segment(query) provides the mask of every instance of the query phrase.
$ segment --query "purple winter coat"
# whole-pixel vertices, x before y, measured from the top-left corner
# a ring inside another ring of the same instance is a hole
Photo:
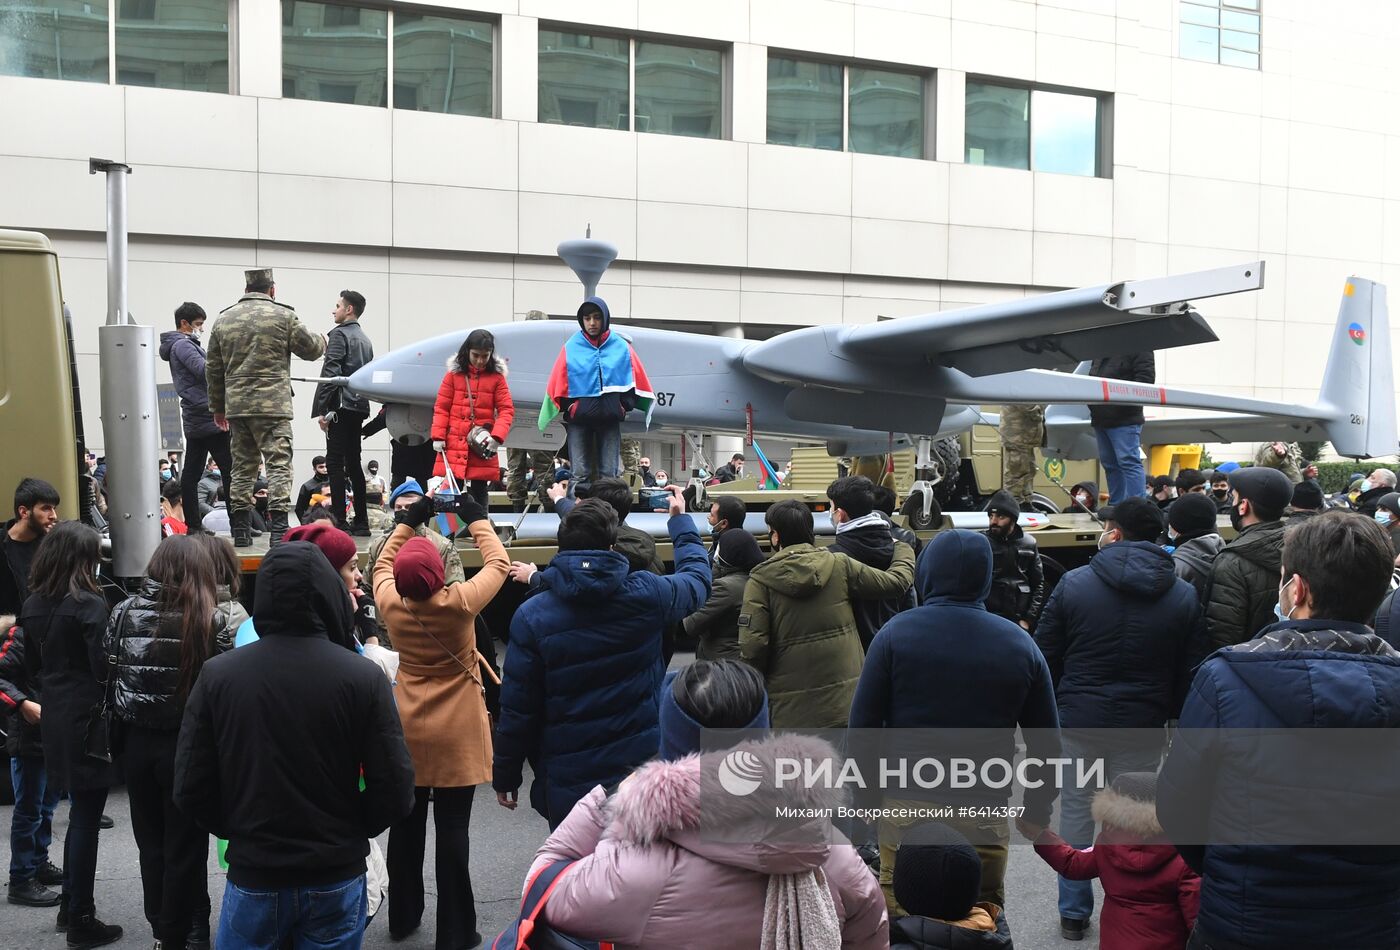
[[[221,430],[215,425],[209,404],[205,372],[206,358],[204,350],[190,335],[174,330],[161,333],[159,350],[160,358],[170,363],[172,380],[181,403],[182,425],[187,437],[204,438],[219,434]]]
[[[776,756],[817,758],[831,754],[831,747],[817,739],[787,735],[739,746],[757,756],[765,778],[757,791],[740,797],[719,786],[719,767],[727,751],[648,763],[627,779],[610,799],[600,785],[580,801],[537,853],[529,878],[545,865],[560,860],[578,861],[557,883],[543,913],[548,924],[580,939],[611,941],[617,949],[646,948],[759,947],[769,876],[823,870],[832,895],[846,950],[885,950],[889,944],[887,911],[876,878],[828,819],[795,819],[783,822],[781,841],[774,806],[831,809],[841,802],[839,791],[772,787]]]

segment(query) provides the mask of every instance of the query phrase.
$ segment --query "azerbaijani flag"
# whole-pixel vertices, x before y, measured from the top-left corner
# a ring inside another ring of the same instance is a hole
[[[654,394],[643,366],[632,347],[619,335],[608,332],[601,345],[594,345],[581,330],[569,337],[562,348],[549,377],[546,394],[540,409],[538,428],[542,432],[562,410],[562,400],[601,396],[606,393],[635,391],[637,401],[636,408],[644,412],[648,427],[655,400]]]
[[[766,490],[774,490],[781,487],[781,482],[778,473],[761,449],[756,439],[751,443],[763,474],[763,483],[762,488]]]

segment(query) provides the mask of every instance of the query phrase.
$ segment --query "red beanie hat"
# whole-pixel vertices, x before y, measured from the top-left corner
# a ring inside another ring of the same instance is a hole
[[[326,521],[322,520],[290,528],[284,535],[283,541],[307,541],[317,546],[327,558],[333,568],[338,571],[358,554],[355,542],[348,534]]]
[[[415,537],[408,540],[399,551],[393,565],[393,575],[397,589],[401,595],[413,600],[425,600],[431,597],[444,586],[444,568],[442,560],[433,542],[424,537]]]

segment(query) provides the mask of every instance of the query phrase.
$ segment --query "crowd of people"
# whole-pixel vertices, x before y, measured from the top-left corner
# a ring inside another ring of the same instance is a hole
[[[575,438],[571,469],[556,470],[546,496],[559,518],[556,554],[545,568],[511,560],[490,523],[484,494],[513,421],[513,402],[489,333],[474,330],[446,370],[435,410],[431,442],[447,492],[405,477],[386,496],[391,513],[361,573],[355,535],[370,534],[371,481],[355,477],[367,408],[330,383],[317,397],[331,500],[291,526],[289,355],[328,356],[324,376],[344,376],[369,356],[360,294],[341,292],[330,341],[309,332],[276,300],[270,272],[256,270],[201,352],[202,311],[182,306],[166,357],[186,368],[181,400],[197,401],[201,355],[213,478],[197,455],[164,465],[168,518],[186,523],[161,541],[138,588],[117,598],[100,585],[98,532],[60,517],[54,486],[25,478],[0,544],[0,701],[8,710],[16,805],[11,831],[10,904],[54,908],[70,949],[105,946],[123,933],[97,916],[98,831],[110,788],[125,774],[146,912],[157,950],[357,946],[387,890],[387,932],[397,942],[418,932],[429,903],[423,872],[429,806],[436,834],[435,946],[455,950],[481,943],[471,872],[470,825],[477,787],[490,782],[498,807],[517,810],[528,771],[528,802],[550,825],[521,891],[547,874],[553,882],[535,925],[620,948],[733,945],[772,948],[1012,948],[1015,923],[1052,910],[1017,904],[1005,885],[1013,827],[1061,877],[1056,917],[1064,939],[1081,940],[1093,925],[1095,876],[1105,891],[1099,943],[1107,949],[1392,948],[1400,943],[1400,846],[1212,844],[1218,824],[1249,826],[1251,799],[1287,800],[1295,776],[1211,740],[1220,730],[1400,727],[1400,652],[1392,641],[1396,552],[1387,529],[1400,515],[1394,474],[1381,468],[1358,482],[1354,510],[1330,510],[1303,466],[1291,479],[1288,450],[1227,473],[1186,472],[1151,493],[1120,469],[1106,508],[1091,483],[1074,489],[1102,526],[1093,559],[1052,582],[1011,492],[991,498],[985,531],[942,529],[926,543],[893,521],[894,493],[857,474],[827,486],[833,545],[818,544],[813,510],[795,499],[767,506],[757,539],[742,500],[727,495],[710,506],[708,550],[679,485],[664,486],[673,567],[668,571],[651,536],[626,524],[637,494],[621,478],[620,419],[650,406],[645,371],[598,298],[588,300],[553,372],[539,424],[563,413]],[[816,783],[724,794],[712,782],[737,752],[757,775],[774,775],[779,760],[832,757],[833,745],[802,730],[989,730],[1010,759],[1020,729],[1029,756],[1100,761],[1105,788],[1027,786],[1022,806],[929,817],[929,807],[965,804],[950,788],[878,787],[862,796],[882,810],[874,822],[831,823],[839,791]],[[236,548],[252,535],[259,464],[265,465],[269,541],[247,613],[239,606]],[[508,583],[520,585],[500,671],[482,613]],[[483,564],[468,579],[455,545],[432,529],[447,499]],[[228,872],[217,925],[205,883],[210,836],[225,840]],[[211,534],[199,497],[205,480],[226,493],[233,544]],[[62,796],[71,803],[61,868],[50,859],[52,811]],[[705,731],[773,729],[732,749],[706,746]],[[669,673],[677,636],[698,640],[696,661]],[[261,336],[286,342],[275,358],[248,341]],[[1236,532],[1227,544],[1216,526],[1223,510]],[[387,860],[373,840],[388,830]]]

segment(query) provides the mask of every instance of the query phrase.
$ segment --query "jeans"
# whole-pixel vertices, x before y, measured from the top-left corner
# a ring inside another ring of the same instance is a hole
[[[363,941],[367,909],[366,877],[362,874],[347,881],[320,886],[263,890],[242,888],[230,882],[226,883],[217,937],[217,950],[278,950],[283,946],[298,950],[359,950]]]
[[[574,495],[575,487],[589,486],[595,478],[617,477],[621,470],[620,454],[621,444],[621,424],[621,422],[600,426],[569,425],[567,430],[570,465],[574,478],[570,486],[570,494]]]
[[[181,946],[194,923],[207,924],[210,911],[207,878],[209,836],[173,804],[174,759],[177,733],[126,726],[125,731],[125,755],[132,826],[138,847],[145,915],[156,938],[174,946]]]
[[[1144,470],[1140,456],[1140,441],[1141,425],[1126,425],[1107,428],[1094,428],[1100,460],[1105,469],[1110,496],[1108,504],[1117,504],[1129,497],[1139,497],[1147,495]]]
[[[52,818],[61,794],[57,787],[47,782],[44,758],[40,756],[15,756],[10,763],[15,802],[11,826],[11,856],[9,878],[11,885],[34,879],[40,868],[48,861]]]
[[[389,927],[391,938],[406,935],[419,927],[425,906],[423,869],[429,791],[432,792],[436,836],[435,863],[437,891],[436,912],[436,947],[440,950],[454,950],[471,944],[477,921],[469,864],[470,841],[469,830],[475,786],[447,788],[415,788],[415,807],[409,815],[392,826],[388,842],[387,863],[389,878]]]
[[[328,424],[326,461],[332,499],[332,509],[339,524],[344,519],[347,476],[354,493],[354,519],[356,524],[368,525],[365,476],[361,464],[361,428],[367,418],[367,414],[341,409],[336,413],[336,420]]]
[[[198,486],[203,475],[207,458],[212,456],[218,466],[223,485],[223,499],[227,505],[229,500],[232,465],[229,433],[220,432],[213,435],[202,437],[194,437],[187,434],[185,440],[186,445],[180,479],[182,501],[186,524],[191,532],[199,530],[202,526]]]
[[[71,917],[95,913],[94,886],[98,847],[99,825],[109,791],[105,786],[95,789],[73,790],[69,793],[70,801],[69,826],[64,843],[64,878],[63,889]]]
[[[1161,747],[1110,750],[1095,748],[1076,739],[1072,733],[1065,731],[1062,735],[1063,753],[1068,758],[1105,759],[1105,779],[1110,785],[1116,777],[1127,772],[1157,772],[1162,752]],[[1073,848],[1084,849],[1094,844],[1096,825],[1091,810],[1096,789],[1090,788],[1080,789],[1071,781],[1065,784],[1059,799],[1059,833]],[[1061,917],[1087,921],[1092,916],[1094,907],[1093,881],[1072,881],[1061,877],[1059,881],[1059,912]]]

